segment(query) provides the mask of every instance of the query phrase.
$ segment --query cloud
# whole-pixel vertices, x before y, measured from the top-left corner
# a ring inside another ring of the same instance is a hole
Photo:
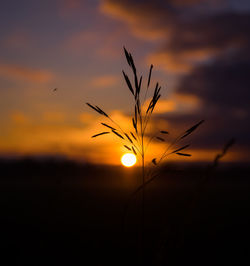
[[[12,113],[11,111],[10,117],[11,121],[12,121],[16,124],[27,124],[30,120],[29,116],[28,116],[22,112],[20,111],[13,111]]]
[[[27,67],[19,65],[4,64],[0,64],[0,76],[7,77],[10,79],[22,80],[27,81],[39,83],[44,83],[48,82],[53,78],[53,74],[49,71],[45,70],[40,70]]]
[[[90,112],[80,114],[81,123],[72,122],[69,118],[63,114],[55,112],[45,112],[39,115],[31,115],[27,116],[24,112],[18,111],[11,111],[10,116],[11,120],[8,124],[0,125],[0,131],[4,127],[4,134],[1,135],[0,142],[0,146],[1,154],[37,155],[38,154],[57,155],[59,154],[71,158],[79,160],[85,160],[96,163],[119,164],[121,155],[126,151],[120,138],[112,133],[106,136],[101,136],[94,139],[91,136],[108,129],[101,124],[101,121],[116,127],[116,126],[102,116]],[[113,110],[110,114],[114,120],[118,122],[121,127],[126,130],[130,120],[126,115],[119,111]]]
[[[90,86],[91,86],[95,88],[104,88],[113,87],[118,84],[119,80],[119,78],[117,76],[113,75],[101,75],[103,76],[98,76],[94,78],[90,81]]]
[[[180,0],[154,1],[147,0],[143,1],[121,0],[117,1],[111,0],[101,1],[100,9],[105,13],[128,24],[132,32],[138,37],[142,37],[148,40],[160,40],[158,47],[150,56],[150,60],[160,65],[166,70],[173,72],[187,73],[195,66],[200,63],[217,57],[248,46],[249,41],[250,19],[250,14],[246,13],[240,13],[236,10],[230,9],[230,1],[197,1],[184,1]]]
[[[205,65],[195,68],[192,72],[181,79],[178,87],[178,91],[199,97],[203,102],[205,106],[212,106],[220,108],[218,109],[227,108],[229,110],[244,109],[249,110],[250,84],[250,79],[249,75],[250,71],[250,54],[247,50],[242,54],[236,54],[222,58]]]
[[[148,56],[147,58],[147,62],[156,65],[165,70],[168,71],[172,72],[185,73],[189,72],[192,68],[192,67],[190,64],[190,63],[184,61],[183,58],[178,58],[170,53],[167,53],[162,51],[160,52],[155,52]]]
[[[217,59],[217,60],[210,63],[196,68],[190,73],[185,76],[181,79],[177,88],[179,93],[184,93],[198,97],[202,103],[199,113],[196,117],[203,115],[209,125],[209,130],[204,133],[204,137],[200,138],[200,143],[205,143],[208,145],[218,145],[221,143],[225,142],[225,138],[235,137],[238,141],[242,149],[247,147],[250,148],[250,129],[249,125],[250,111],[249,101],[250,95],[250,79],[249,75],[250,71],[250,57],[248,51],[242,51],[242,54],[237,53],[232,56]],[[176,118],[173,118],[173,119],[176,124]]]
[[[202,150],[209,153],[210,150],[220,150],[227,141],[232,138],[236,138],[236,144],[233,148],[233,150],[237,151],[245,161],[249,161],[249,157],[246,151],[249,150],[250,144],[249,136],[250,134],[250,129],[247,123],[247,119],[240,119],[234,116],[228,115],[226,111],[219,113],[215,111],[208,113],[203,109],[197,113],[178,114],[173,112],[171,113],[160,114],[155,117],[154,123],[153,127],[157,127],[160,120],[163,126],[165,121],[165,130],[170,132],[169,136],[169,140],[173,140],[175,136],[177,136],[204,118],[205,121],[195,132],[185,139],[183,140],[182,144],[191,144],[191,149],[196,150]]]
[[[173,30],[170,39],[166,41],[165,45],[161,48],[158,53],[163,53],[171,58],[175,58],[176,63],[181,62],[184,64],[188,64],[191,66],[196,66],[196,63],[203,63],[207,60],[217,59],[220,56],[227,56],[248,47],[250,40],[248,33],[250,29],[250,14],[225,13],[227,14],[214,15],[203,18],[198,18],[185,22],[178,22],[181,24]],[[172,60],[170,60],[170,67]]]
[[[31,116],[27,117],[24,112],[16,111],[11,113],[13,124],[0,139],[0,148],[2,152],[29,155],[43,154],[54,155],[59,154],[73,159],[89,161],[95,163],[119,164],[121,155],[127,151],[123,144],[131,145],[128,142],[124,141],[112,133],[92,139],[92,135],[109,130],[100,123],[102,122],[106,123],[116,128],[118,126],[102,116],[90,112],[80,114],[83,124],[73,124],[68,121],[66,116],[64,121],[54,113],[45,113],[40,116],[40,120]],[[192,144],[188,151],[194,155],[188,160],[198,161],[205,160],[212,160],[216,154],[222,147],[224,143],[228,140],[224,130],[221,134],[221,129],[225,127],[225,122],[215,115],[213,121],[207,121],[191,136],[185,140],[185,144]],[[147,157],[148,163],[155,157],[159,158],[169,143],[182,132],[197,122],[197,115],[179,115],[172,112],[170,113],[156,113],[148,127],[145,143],[147,143],[150,137],[161,130],[166,130],[170,132],[166,137],[166,142],[164,143],[156,140],[151,142],[148,150]],[[109,114],[115,122],[119,123],[120,127],[127,132],[133,130],[130,116],[117,110],[113,110]],[[228,157],[228,160],[237,160],[247,158],[239,147],[235,152]],[[208,137],[214,130],[214,124],[218,131],[214,139]],[[179,160],[183,159],[176,156],[171,156],[169,160]],[[229,119],[226,123],[230,123]],[[215,140],[217,141],[215,146]]]
[[[155,40],[155,50],[148,54],[147,60],[161,66],[163,70],[178,76],[175,88],[175,96],[159,103],[159,109],[156,119],[166,121],[167,125],[175,132],[202,119],[206,120],[205,130],[196,139],[197,147],[208,148],[218,148],[231,137],[236,137],[242,150],[246,147],[250,147],[250,129],[248,121],[250,114],[249,100],[250,96],[250,55],[249,51],[250,41],[250,2],[244,2],[244,10],[242,4],[227,0],[210,1],[194,0],[187,1],[179,0],[157,1],[144,0],[139,1],[125,0],[107,0],[102,2],[101,8],[106,14],[122,21],[128,25],[132,33],[140,39],[142,34],[144,39],[150,41]],[[156,39],[150,37],[150,32],[162,32]],[[177,95],[195,98],[186,101],[178,99]],[[190,102],[190,111],[177,112],[184,107],[185,111]]]
[[[118,1],[112,0],[106,0],[102,1],[101,0],[100,9],[101,12],[121,21],[128,23],[133,34],[139,38],[151,40],[155,40],[163,38],[166,34],[166,28],[162,21],[166,21],[170,20],[173,15],[174,10],[170,8],[166,8],[167,4],[162,1],[141,1],[119,0]]]
[[[93,121],[95,118],[96,117],[92,114],[87,112],[83,112],[79,115],[79,119],[81,123],[86,124],[90,124],[92,120]]]
[[[45,112],[42,114],[42,118],[45,122],[52,123],[60,123],[64,121],[65,121],[66,115],[65,117],[65,113],[61,112],[53,112],[49,111],[51,112]]]
[[[158,115],[159,114],[173,113],[178,114],[182,114],[193,113],[200,109],[201,103],[200,99],[196,95],[180,93],[174,93],[167,99],[160,99],[157,104],[154,110],[154,114]],[[147,100],[144,105],[143,110],[146,111],[149,105],[150,100]]]

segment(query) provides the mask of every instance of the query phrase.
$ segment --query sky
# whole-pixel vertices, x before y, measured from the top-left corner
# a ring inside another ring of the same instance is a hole
[[[118,164],[122,155],[126,150],[117,137],[110,134],[93,139],[91,136],[105,130],[100,122],[108,122],[84,104],[89,102],[102,108],[125,128],[131,126],[132,98],[122,75],[122,70],[131,75],[123,50],[124,45],[133,56],[138,72],[144,76],[142,87],[146,85],[150,64],[154,65],[151,84],[160,83],[162,87],[162,96],[154,112],[147,136],[159,130],[165,130],[170,132],[167,142],[199,121],[204,119],[205,123],[186,141],[190,146],[188,151],[192,154],[192,161],[211,161],[230,138],[235,138],[236,142],[232,150],[225,156],[224,161],[249,162],[250,134],[249,112],[250,108],[250,51],[250,2],[246,0],[84,0],[65,0],[21,1],[14,0],[0,2],[0,156],[59,156],[91,163]],[[161,153],[164,145],[157,140],[152,142],[148,154],[149,159]],[[180,160],[179,156],[173,155],[169,160]]]

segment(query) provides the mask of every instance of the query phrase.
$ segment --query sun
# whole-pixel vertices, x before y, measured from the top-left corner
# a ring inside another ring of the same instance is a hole
[[[132,167],[136,162],[136,156],[134,154],[130,153],[128,153],[124,154],[121,158],[121,162],[123,166],[128,167]]]

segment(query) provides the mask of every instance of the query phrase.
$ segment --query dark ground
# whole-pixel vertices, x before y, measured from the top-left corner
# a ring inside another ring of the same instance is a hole
[[[118,167],[84,166],[69,161],[45,160],[36,161],[28,159],[21,160],[0,160],[0,265],[139,265],[137,260],[138,250],[138,229],[141,224],[140,219],[140,213],[139,196],[131,201],[127,215],[124,220],[124,207],[139,180],[137,169],[126,169]],[[161,176],[149,185],[146,190],[145,238],[144,265],[250,265],[250,167],[232,165],[227,167],[220,165],[209,176],[206,166],[193,166],[188,168],[183,166],[166,166],[162,171]],[[207,182],[202,181],[204,177],[209,177]]]

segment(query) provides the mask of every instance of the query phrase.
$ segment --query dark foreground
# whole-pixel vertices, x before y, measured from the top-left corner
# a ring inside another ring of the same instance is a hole
[[[124,207],[127,203],[130,195],[139,181],[137,170],[107,167],[82,166],[69,162],[20,160],[22,161],[0,161],[0,265],[138,265],[138,232],[141,227],[140,204],[140,194],[131,200],[126,217],[124,215]],[[250,265],[250,172],[247,167],[239,166],[232,166],[226,169],[221,165],[208,176],[206,168],[201,166],[189,168],[179,167],[167,167],[162,170],[161,176],[149,185],[146,190],[145,219],[144,265]],[[207,181],[203,183],[204,177],[208,177]]]

